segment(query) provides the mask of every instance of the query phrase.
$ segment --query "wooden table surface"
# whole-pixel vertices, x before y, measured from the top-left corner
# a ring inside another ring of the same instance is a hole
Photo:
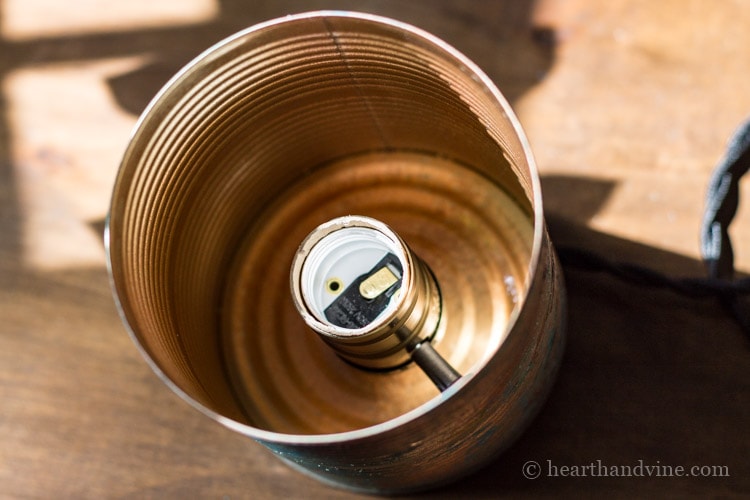
[[[554,242],[572,244],[683,275],[702,275],[697,236],[707,181],[733,129],[750,113],[750,1],[675,0],[401,1],[84,0],[0,0],[0,498],[350,498],[358,495],[325,486],[286,467],[260,446],[203,417],[167,389],[141,359],[117,316],[110,293],[101,236],[112,182],[137,114],[172,73],[208,46],[243,27],[284,14],[329,7],[380,13],[423,27],[454,45],[483,67],[513,103],[531,139],[542,177],[546,207]],[[750,341],[713,301],[685,299],[668,292],[634,287],[605,275],[566,269],[570,313],[568,346],[557,385],[539,417],[509,451],[472,477],[422,496],[429,498],[479,498],[559,496],[616,496],[745,497],[750,494]],[[719,466],[720,477],[548,477],[555,468],[591,465]],[[750,270],[750,184],[745,183],[744,200],[732,231],[739,270]],[[521,465],[533,460],[542,465],[542,478],[524,479]]]

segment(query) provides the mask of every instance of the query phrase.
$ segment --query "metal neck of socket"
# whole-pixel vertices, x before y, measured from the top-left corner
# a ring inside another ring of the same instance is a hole
[[[303,241],[294,258],[291,273],[291,288],[296,307],[307,324],[332,348],[347,361],[367,369],[384,370],[399,367],[410,361],[412,352],[422,343],[433,338],[439,326],[441,314],[441,298],[438,286],[430,270],[388,226],[376,220],[361,216],[344,216],[320,225]]]

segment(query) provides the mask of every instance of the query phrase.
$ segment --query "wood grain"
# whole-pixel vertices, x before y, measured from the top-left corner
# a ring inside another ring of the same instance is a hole
[[[111,299],[100,238],[112,180],[136,116],[170,75],[212,43],[239,29],[284,14],[331,7],[369,11],[416,24],[455,45],[488,72],[514,104],[528,132],[540,167],[554,242],[567,242],[680,274],[701,275],[697,238],[706,181],[732,130],[750,113],[750,2],[693,0],[536,1],[275,1],[206,0],[150,2],[69,3],[65,9],[53,9],[54,0],[5,0],[0,6],[0,442],[0,497],[17,498],[185,498],[353,498],[359,495],[330,488],[289,469],[256,444],[222,428],[183,403],[153,375],[126,334]],[[429,498],[476,498],[602,495],[625,497],[652,495],[742,497],[750,494],[748,415],[750,411],[750,343],[715,302],[684,299],[667,292],[635,288],[602,275],[568,270],[570,340],[559,380],[544,411],[512,449],[489,466],[462,481],[425,495]],[[585,465],[600,460],[607,465],[727,465],[730,477],[548,477],[526,480],[520,468],[530,459],[546,465]],[[750,269],[750,204],[744,203],[732,230],[740,270]],[[750,200],[750,184],[743,185],[743,197]]]

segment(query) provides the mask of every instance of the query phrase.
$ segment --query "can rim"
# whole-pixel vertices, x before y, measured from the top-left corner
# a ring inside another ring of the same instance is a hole
[[[133,129],[113,186],[111,202],[105,219],[104,238],[107,271],[116,309],[131,339],[144,359],[157,376],[178,396],[200,412],[230,429],[263,442],[296,445],[314,445],[343,443],[378,436],[394,430],[431,412],[473,381],[478,371],[468,372],[446,390],[423,404],[403,414],[383,422],[359,429],[329,434],[289,434],[262,429],[228,418],[205,406],[188,394],[170,379],[151,357],[139,341],[127,318],[112,264],[111,224],[116,194],[129,174],[124,168],[134,149],[134,145],[145,123],[164,96],[177,87],[184,77],[207,62],[208,56],[216,54],[251,35],[269,28],[306,19],[332,17],[362,20],[393,27],[420,38],[435,46],[460,62],[490,92],[512,126],[529,167],[529,175],[531,182],[531,201],[533,209],[533,238],[529,265],[528,284],[533,283],[537,271],[544,231],[544,224],[540,182],[536,165],[529,142],[512,107],[493,82],[475,63],[453,46],[431,33],[407,23],[383,16],[361,12],[337,10],[319,10],[281,17],[256,24],[227,37],[202,52],[173,76],[156,94],[140,115]],[[512,333],[523,305],[514,309],[508,319],[508,337]],[[505,341],[496,348],[502,350]]]

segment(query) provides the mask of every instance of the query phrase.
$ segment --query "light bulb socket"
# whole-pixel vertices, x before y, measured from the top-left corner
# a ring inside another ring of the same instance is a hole
[[[410,361],[412,351],[422,342],[431,340],[438,330],[442,311],[439,287],[431,271],[396,233],[385,224],[369,217],[351,215],[334,219],[319,226],[308,235],[297,250],[291,269],[291,288],[295,305],[308,326],[342,357],[351,363],[368,369],[385,370],[399,367]],[[378,278],[377,273],[389,275],[391,279],[383,284],[382,294],[393,293],[373,318],[361,312],[373,299],[362,298],[362,284]],[[325,286],[333,280],[342,287],[328,294],[336,296],[325,299]],[[388,255],[394,260],[393,264],[383,263]],[[345,317],[337,322],[334,313]],[[347,298],[348,290],[354,301]]]

